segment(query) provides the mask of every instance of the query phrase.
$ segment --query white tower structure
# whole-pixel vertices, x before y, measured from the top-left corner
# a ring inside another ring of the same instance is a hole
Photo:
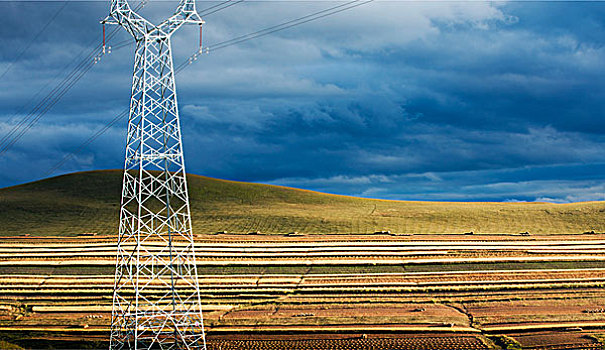
[[[203,21],[196,11],[195,0],[181,0],[174,15],[158,25],[154,25],[133,11],[126,0],[112,0],[110,15],[102,22],[120,25],[134,37],[136,44],[125,161],[113,301],[110,349],[206,349],[191,221],[183,154],[171,46],[171,35],[185,23],[202,25]]]

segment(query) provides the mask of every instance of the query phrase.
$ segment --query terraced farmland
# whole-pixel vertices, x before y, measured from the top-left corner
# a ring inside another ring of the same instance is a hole
[[[352,236],[350,242],[334,235],[293,236],[220,234],[199,236],[197,242],[198,262],[210,348],[229,348],[272,349],[371,348],[376,345],[386,349],[421,348],[427,342],[416,339],[427,332],[443,344],[432,348],[449,348],[448,341],[473,343],[459,348],[488,348],[495,345],[487,336],[520,332],[570,332],[593,336],[605,327],[605,235],[547,236],[460,235]],[[0,241],[0,286],[2,290],[0,331],[81,332],[103,339],[106,335],[111,309],[113,251],[112,236],[66,238],[7,237]],[[240,334],[258,335],[262,338],[242,340]],[[597,338],[578,338],[599,345]],[[292,336],[273,339],[285,332]],[[320,334],[322,339],[308,338]]]
[[[360,349],[364,350],[379,349],[437,350],[442,349],[490,349],[489,344],[481,338],[471,334],[466,334],[455,337],[443,335],[428,335],[408,334],[403,336],[375,335],[368,337],[357,336],[335,337],[328,338],[313,336],[295,340],[291,336],[286,338],[270,337],[232,341],[216,338],[209,341],[208,348],[212,350],[219,349],[225,350],[248,349],[254,350],[259,349],[311,349],[315,350],[330,349],[339,350]]]
[[[604,203],[581,203],[569,205],[485,203],[481,204],[392,202],[333,196],[262,185],[250,185],[192,177],[198,263],[209,349],[478,349],[522,347],[532,349],[596,349],[602,347],[605,331],[605,264]],[[119,188],[119,173],[110,171],[71,175],[0,191],[4,211],[0,212],[0,345],[12,343],[28,348],[69,347],[106,348],[110,316],[116,234],[106,234],[115,227]],[[157,292],[150,288],[149,299]]]

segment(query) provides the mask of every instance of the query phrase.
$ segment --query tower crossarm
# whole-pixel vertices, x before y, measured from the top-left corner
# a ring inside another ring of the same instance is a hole
[[[110,15],[102,23],[118,24],[123,27],[137,40],[141,40],[144,38],[150,38],[160,39],[167,38],[184,24],[195,24],[202,25],[204,22],[196,11],[195,0],[181,0],[174,14],[157,26],[153,24],[138,14],[130,8],[127,0],[112,0]]]
[[[174,14],[169,18],[157,26],[157,29],[161,32],[170,35],[184,24],[197,24],[202,25],[204,22],[197,12],[195,4],[195,0],[181,0]]]
[[[137,40],[139,40],[143,38],[156,28],[153,24],[132,10],[126,0],[112,0],[109,16],[102,22],[117,24],[123,27]]]

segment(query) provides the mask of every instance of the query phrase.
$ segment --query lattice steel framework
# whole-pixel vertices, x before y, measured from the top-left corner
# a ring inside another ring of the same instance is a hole
[[[202,25],[203,21],[195,10],[195,0],[181,0],[174,15],[158,25],[154,25],[133,11],[126,0],[112,0],[110,15],[102,22],[117,24],[125,28],[135,39],[136,47],[127,139],[113,301],[110,349],[206,349],[189,205],[171,49],[171,35],[185,23]]]

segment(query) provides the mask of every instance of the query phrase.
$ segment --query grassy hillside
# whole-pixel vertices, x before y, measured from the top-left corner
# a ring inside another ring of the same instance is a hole
[[[395,233],[460,233],[470,231],[477,233],[515,233],[524,232],[552,234],[569,233],[580,233],[593,230],[597,232],[605,231],[605,202],[591,202],[568,204],[526,203],[464,203],[385,201],[330,195],[282,187],[226,181],[192,175],[188,177],[194,230],[197,234],[221,231],[238,232],[260,231],[264,233],[282,234],[287,232],[340,234],[357,233],[372,233],[377,230],[389,230]],[[114,234],[117,227],[122,175],[121,171],[113,170],[70,174],[0,190],[0,235],[30,234],[35,235],[74,235],[84,232],[96,232],[100,234]]]

